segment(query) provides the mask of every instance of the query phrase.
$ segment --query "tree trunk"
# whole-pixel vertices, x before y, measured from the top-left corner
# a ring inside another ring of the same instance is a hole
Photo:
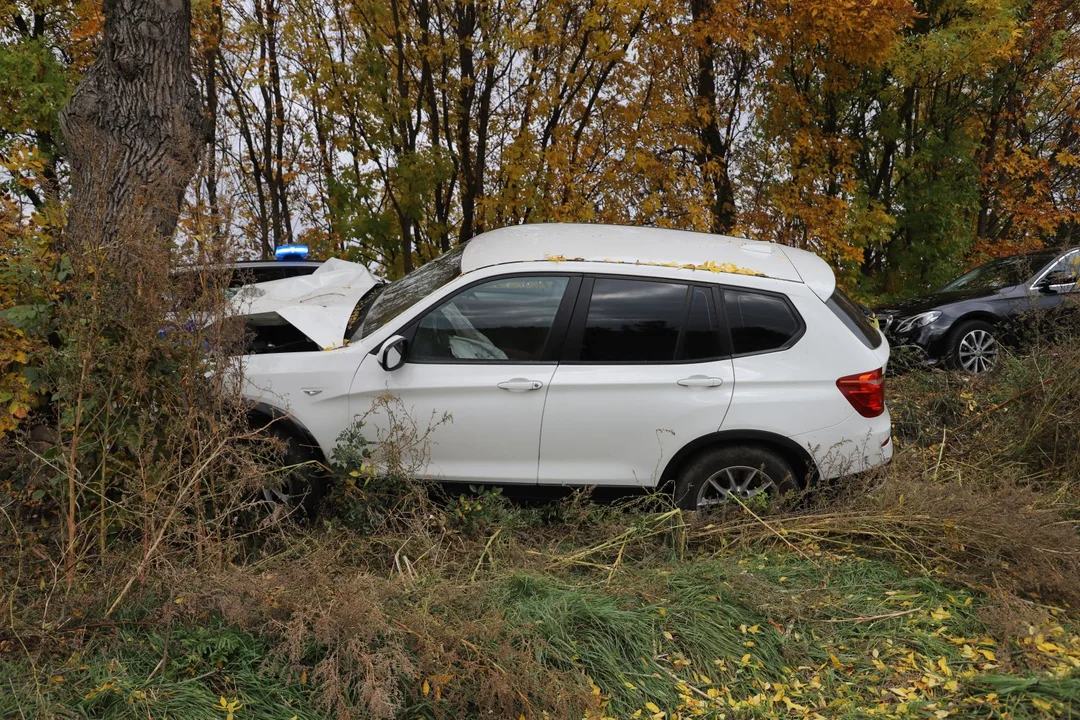
[[[192,76],[190,0],[104,0],[104,37],[94,63],[59,116],[72,164],[71,210],[64,245],[69,252],[106,263],[125,290],[120,301],[133,303],[113,311],[130,314],[142,290],[150,291],[149,275],[159,275],[168,265],[170,242],[175,230],[184,192],[196,169],[200,150],[207,135],[207,124],[198,90]]]
[[[714,56],[716,49],[711,39],[706,39],[704,46],[697,49],[694,89],[699,121],[697,132],[700,145],[695,153],[695,162],[700,169],[704,180],[712,217],[710,231],[721,234],[731,232],[736,222],[736,211],[734,189],[729,168],[729,154],[730,146],[720,125],[720,111],[718,104],[716,63]],[[690,6],[692,19],[695,24],[708,22],[714,7],[713,0],[691,0]],[[737,93],[732,102],[732,110],[738,107],[738,97]],[[732,79],[742,82],[742,76]]]

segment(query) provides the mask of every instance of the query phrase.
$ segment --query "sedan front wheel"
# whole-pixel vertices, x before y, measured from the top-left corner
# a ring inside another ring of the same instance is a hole
[[[996,364],[1000,349],[994,326],[984,321],[969,321],[959,326],[953,331],[950,349],[950,361],[955,368],[971,374],[978,374],[991,370]]]

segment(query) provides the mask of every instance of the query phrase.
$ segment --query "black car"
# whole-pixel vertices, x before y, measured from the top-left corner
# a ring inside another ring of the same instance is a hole
[[[879,325],[894,347],[915,346],[923,352],[929,364],[941,364],[971,373],[981,373],[993,367],[1002,345],[1021,340],[1034,321],[1051,311],[1065,310],[1065,304],[1080,300],[1080,247],[1067,250],[1046,250],[994,260],[978,267],[950,282],[937,292],[876,310]]]
[[[239,261],[231,264],[232,274],[227,285],[232,291],[244,285],[300,276],[314,273],[323,262],[314,260],[270,260],[266,261]]]
[[[183,302],[189,303],[202,292],[200,273],[208,269],[214,272],[227,272],[228,274],[217,279],[215,284],[224,281],[227,293],[230,297],[241,287],[245,285],[302,276],[312,274],[322,265],[322,261],[307,259],[307,246],[284,245],[277,248],[275,260],[241,260],[218,266],[185,265],[178,268],[173,272],[174,283]]]

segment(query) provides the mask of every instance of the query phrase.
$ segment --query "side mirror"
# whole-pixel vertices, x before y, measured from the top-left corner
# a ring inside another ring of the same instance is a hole
[[[407,351],[408,341],[404,336],[396,335],[387,339],[383,344],[378,353],[378,362],[383,369],[387,371],[393,371],[399,368],[405,363]]]
[[[1054,271],[1046,275],[1037,285],[1038,290],[1045,293],[1053,293],[1057,292],[1054,288],[1062,286],[1077,286],[1077,278],[1074,274],[1067,271]]]

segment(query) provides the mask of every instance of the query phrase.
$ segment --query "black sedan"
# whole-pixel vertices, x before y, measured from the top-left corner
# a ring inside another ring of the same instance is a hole
[[[875,310],[880,326],[894,347],[914,346],[924,351],[928,364],[942,364],[971,373],[980,373],[993,368],[1003,344],[1020,340],[1034,320],[1060,309],[1068,302],[1080,299],[1080,247],[1067,250],[1046,250],[994,260],[978,267],[950,282],[937,292]]]

